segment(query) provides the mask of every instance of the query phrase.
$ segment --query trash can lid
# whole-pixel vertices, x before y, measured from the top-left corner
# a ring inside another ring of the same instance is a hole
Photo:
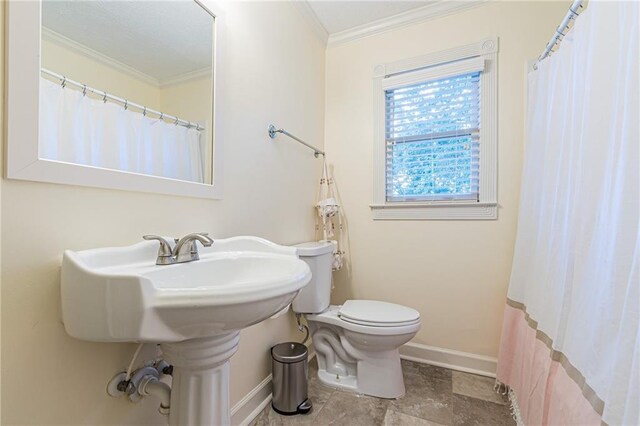
[[[284,342],[286,343],[281,343],[274,346],[271,349],[272,356],[276,361],[284,363],[295,363],[306,360],[308,356],[308,350],[306,346],[300,343],[294,342]]]

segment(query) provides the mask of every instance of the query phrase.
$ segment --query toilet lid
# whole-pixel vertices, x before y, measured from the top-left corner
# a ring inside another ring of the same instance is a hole
[[[346,321],[362,324],[384,326],[398,326],[416,323],[420,318],[419,312],[411,308],[391,303],[378,301],[364,300],[349,300],[342,305],[339,311],[338,315]]]

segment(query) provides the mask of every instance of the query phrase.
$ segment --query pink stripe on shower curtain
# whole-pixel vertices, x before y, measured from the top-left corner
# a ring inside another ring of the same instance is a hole
[[[602,415],[596,411],[589,401],[593,394],[585,395],[584,389],[571,377],[561,363],[552,359],[552,352],[543,341],[537,338],[537,332],[527,321],[524,311],[507,305],[505,309],[503,330],[500,351],[501,355],[497,373],[497,380],[508,384],[518,397],[518,403],[522,420],[525,425],[602,425]]]
[[[527,142],[523,173],[517,235],[498,360],[497,380],[507,385],[521,422],[528,426],[545,425],[640,425],[640,97],[640,32],[640,3],[591,0],[558,51],[540,64],[537,70],[528,75]]]

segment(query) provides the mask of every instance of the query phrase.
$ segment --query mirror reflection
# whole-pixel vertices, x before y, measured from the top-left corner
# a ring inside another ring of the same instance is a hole
[[[40,117],[40,157],[45,159],[203,183],[212,183],[213,131],[213,16],[195,1],[68,1],[44,0],[42,6]]]

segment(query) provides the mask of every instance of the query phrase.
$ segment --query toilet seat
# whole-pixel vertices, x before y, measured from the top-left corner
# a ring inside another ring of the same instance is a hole
[[[369,321],[358,320],[341,316],[340,313],[342,306],[330,306],[328,310],[319,314],[306,314],[307,320],[330,324],[352,331],[370,335],[385,336],[399,335],[413,333],[417,332],[420,328],[420,321],[419,316],[415,321],[397,322],[389,322],[385,323]],[[351,301],[355,303],[360,301]]]
[[[404,306],[386,302],[369,300],[348,300],[339,309],[338,316],[344,321],[364,326],[377,327],[397,327],[414,325],[420,322],[420,317],[419,312],[411,308]]]
[[[409,326],[421,323],[419,319],[412,321],[408,322],[386,323],[380,323],[361,321],[356,320],[349,318],[344,317],[340,317],[341,320],[349,323],[369,327],[383,327],[388,328]]]

